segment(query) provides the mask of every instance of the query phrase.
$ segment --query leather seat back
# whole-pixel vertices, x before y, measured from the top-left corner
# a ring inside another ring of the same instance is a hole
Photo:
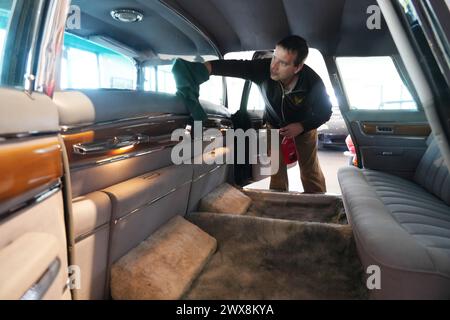
[[[443,201],[448,205],[450,205],[450,175],[444,159],[440,151],[436,141],[431,135],[428,141],[429,145],[417,168],[414,180],[425,189]]]

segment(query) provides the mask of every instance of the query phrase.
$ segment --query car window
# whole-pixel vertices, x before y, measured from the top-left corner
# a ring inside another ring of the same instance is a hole
[[[177,57],[169,56],[162,60],[156,58],[152,64],[143,67],[144,79],[144,83],[143,87],[144,91],[149,91],[173,94],[177,91],[174,77],[172,73],[172,64]],[[223,92],[223,85],[222,81],[223,77],[215,76],[210,76],[209,80],[200,86],[199,98],[216,104],[224,105]],[[183,56],[182,59],[190,61],[198,61],[198,57],[192,56]],[[218,59],[218,57],[212,56],[204,56],[199,60],[204,61]]]
[[[14,33],[14,27],[12,31],[9,30],[11,22],[13,8],[14,4],[14,0],[0,0],[0,85],[3,86],[23,87],[23,78],[25,71],[25,66],[20,66],[19,64],[15,67],[18,70],[11,70],[11,63],[17,62],[16,57],[10,53],[13,51],[19,50],[19,43],[16,48],[11,46],[9,54],[6,50],[7,41],[10,37],[9,44],[13,41],[15,37],[21,37]],[[15,81],[12,73],[23,72],[21,81]],[[29,30],[23,30],[23,33],[27,32]]]
[[[42,21],[44,13],[42,1],[14,0],[0,0],[0,85],[18,89],[34,89],[34,81],[38,65],[36,64],[37,52],[42,39],[36,37],[42,26]]]
[[[6,36],[8,25],[10,19],[12,0],[8,0],[10,1],[0,1],[0,56],[2,60],[0,60],[0,66],[3,59],[3,51],[6,38]]]
[[[61,89],[94,89],[103,88],[126,89],[135,90],[137,85],[137,69],[133,59],[93,42],[66,32],[64,41],[63,56],[61,64],[61,79],[60,83]]]
[[[319,50],[312,48],[309,49],[309,54],[305,62],[311,68],[320,76],[324,83],[331,102],[333,106],[338,106],[337,100],[335,96],[326,65],[322,55]],[[243,88],[245,81],[237,78],[227,78],[227,85],[229,106],[230,112],[234,113],[239,109],[241,101]],[[265,104],[260,92],[257,86],[253,84],[250,91],[247,107],[248,111],[264,110]],[[225,55],[225,59],[236,59],[249,60],[253,58],[254,51],[249,51],[245,52],[236,52]]]
[[[250,90],[247,106],[247,110],[250,111],[261,111],[265,109],[265,102],[263,98],[257,85],[253,84],[252,83]]]
[[[144,91],[149,91],[165,93],[173,94],[177,93],[175,80],[172,73],[172,65],[170,60],[170,63],[157,65],[153,66],[148,66],[144,67]]]
[[[329,75],[324,58],[320,51],[316,49],[312,48],[309,50],[309,54],[305,62],[308,66],[312,68],[320,77],[324,83],[325,87],[331,103],[333,107],[337,107],[338,103]]]
[[[239,110],[241,102],[243,90],[244,89],[245,81],[244,79],[230,77],[226,77],[227,86],[228,102],[228,108],[231,113],[234,113]],[[247,51],[243,52],[234,52],[226,54],[224,57],[227,60],[251,60],[254,54],[254,51]],[[255,104],[250,102],[251,96],[249,96],[249,100],[248,107]],[[253,89],[253,98],[255,94]],[[260,93],[256,92],[257,96]],[[255,85],[251,87],[256,87]]]
[[[336,61],[343,84],[351,109],[386,110],[417,110],[417,106],[408,89],[402,81],[391,57],[385,56],[380,57],[338,57]]]
[[[190,61],[200,62],[219,58],[220,54],[218,50],[209,39],[199,33],[198,29],[180,15],[174,13],[170,7],[157,1],[153,1],[148,5],[143,2],[138,7],[146,7],[145,13],[138,10],[115,9],[110,12],[111,6],[107,1],[90,1],[98,3],[98,9],[81,16],[79,24],[67,28],[64,46],[64,53],[59,81],[61,89],[76,88],[116,88],[158,92],[172,95],[176,93],[176,84],[171,70],[175,59],[180,58]],[[200,99],[209,101],[216,104],[225,104],[223,77],[212,76],[209,80],[200,86]],[[145,30],[145,34],[135,34],[136,30]],[[97,4],[90,5],[86,4],[85,8],[95,8]],[[74,6],[82,2],[74,1]]]
[[[203,83],[200,87],[200,99],[215,103],[216,104],[225,105],[224,99],[223,86],[223,77],[219,76],[210,76],[210,78],[207,82]]]

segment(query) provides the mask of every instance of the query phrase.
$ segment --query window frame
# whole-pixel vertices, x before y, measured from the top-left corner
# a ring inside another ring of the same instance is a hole
[[[6,32],[3,47],[3,52],[0,53],[2,59],[0,62],[0,87],[18,90],[25,90],[30,94],[35,91],[35,80],[38,72],[39,60],[39,56],[42,40],[42,35],[45,25],[43,22],[47,16],[46,7],[49,0],[36,0],[32,1],[20,0],[15,0],[12,5],[10,18]],[[29,26],[24,30],[19,30],[18,27],[24,25]],[[6,70],[3,66],[7,66]],[[8,54],[2,54],[8,52]]]

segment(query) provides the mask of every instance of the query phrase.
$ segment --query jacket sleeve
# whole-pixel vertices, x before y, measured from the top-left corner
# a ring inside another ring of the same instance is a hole
[[[254,82],[258,84],[269,78],[270,78],[270,59],[261,59],[259,60],[218,60],[210,61],[212,69],[211,75],[218,75],[222,76],[242,78]]]
[[[312,114],[309,118],[302,122],[304,129],[304,133],[316,129],[329,120],[332,114],[332,106],[328,95],[325,87],[322,80],[316,82],[311,91],[310,96],[310,100],[309,102],[311,106]]]

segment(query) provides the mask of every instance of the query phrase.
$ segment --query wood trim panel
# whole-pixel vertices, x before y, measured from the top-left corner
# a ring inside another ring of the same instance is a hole
[[[2,177],[0,180],[0,202],[12,199],[28,191],[44,186],[61,178],[63,173],[61,153],[61,146],[56,136],[48,138],[34,139],[28,141],[0,144],[0,169],[2,173]]]
[[[363,123],[362,126],[363,132],[368,135],[385,135],[408,136],[415,136],[426,137],[431,133],[431,129],[429,125],[421,124],[415,125],[409,124],[401,124],[379,123]],[[377,127],[388,127],[393,129],[393,133],[383,133],[377,132]]]

